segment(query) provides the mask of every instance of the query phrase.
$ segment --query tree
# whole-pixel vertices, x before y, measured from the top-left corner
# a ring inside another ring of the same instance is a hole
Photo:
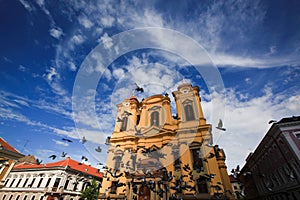
[[[88,200],[97,200],[98,198],[99,190],[99,186],[101,185],[97,184],[97,183],[95,179],[94,178],[91,182],[82,193],[81,196],[81,198]]]

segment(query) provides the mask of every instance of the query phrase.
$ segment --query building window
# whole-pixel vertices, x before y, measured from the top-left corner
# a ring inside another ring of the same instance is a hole
[[[300,140],[300,133],[297,132],[296,135],[297,139]]]
[[[115,161],[115,170],[119,170],[121,165],[121,160],[122,160],[121,156],[116,156],[114,157]]]
[[[239,188],[235,185],[234,184],[234,189],[237,190]]]
[[[208,193],[207,183],[206,182],[206,178],[204,177],[199,177],[201,178],[197,179],[197,185],[198,193]]]
[[[126,131],[127,129],[128,117],[123,117],[120,131]]]
[[[16,200],[19,200],[20,196],[19,194],[16,198]]]
[[[3,200],[5,200],[6,196],[5,194],[2,199]]]
[[[35,198],[35,196],[32,196],[31,200],[34,200]]]
[[[43,200],[44,196],[40,196],[40,200]]]
[[[77,189],[78,182],[76,182],[72,183],[74,184],[73,191],[76,191]]]
[[[19,179],[17,183],[16,187],[18,187],[22,179]]]
[[[7,184],[10,179],[6,179],[5,184],[4,182],[4,186],[7,186]]]
[[[40,178],[39,182],[37,186],[37,187],[41,187],[40,186],[43,180],[43,178]]]
[[[12,200],[13,195],[11,195],[9,199],[10,200]]]
[[[50,183],[51,179],[52,178],[48,178],[48,180],[45,186],[46,187],[48,187]]]
[[[15,179],[13,179],[12,182],[11,182],[9,187],[12,187],[13,183],[14,183]]]
[[[61,178],[56,178],[55,181],[53,188],[53,191],[57,191],[57,189],[59,185]]]
[[[189,104],[188,104],[184,106],[185,115],[186,117],[186,121],[190,121],[195,120],[194,109],[193,111],[193,106]]]
[[[202,154],[200,148],[198,149],[191,149],[192,153],[193,165],[193,169],[196,170],[202,170],[203,168],[203,161]]]
[[[137,115],[137,118],[136,125],[138,125],[140,121],[140,115]]]
[[[25,183],[24,181],[23,187],[25,187],[28,181],[28,178],[26,178]],[[25,198],[25,197],[24,196],[24,198]]]
[[[139,190],[139,198],[144,200],[145,199],[151,199],[150,197],[150,193],[151,193],[149,188],[146,184],[145,186],[143,185],[142,185]]]
[[[32,181],[29,185],[29,187],[32,187],[35,181],[35,179],[34,177]]]
[[[69,180],[66,180],[64,187],[65,191],[67,189],[69,184]]]
[[[159,112],[157,111],[155,111],[151,113],[151,126],[159,126]]]
[[[116,194],[117,188],[118,187],[116,187],[118,182],[116,181],[112,181],[112,183],[110,193],[112,194]]]
[[[24,200],[28,199],[27,198],[27,195],[25,195],[23,199]]]
[[[177,158],[174,162],[174,167],[176,171],[180,171],[181,169],[181,163],[180,158]]]

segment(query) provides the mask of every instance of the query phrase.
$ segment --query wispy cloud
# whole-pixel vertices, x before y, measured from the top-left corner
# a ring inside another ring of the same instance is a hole
[[[57,145],[61,145],[66,147],[70,145],[69,144],[65,142],[58,140],[53,139],[52,141]]]
[[[262,96],[249,99],[241,98],[241,96],[248,96],[247,94],[243,94],[231,88],[227,88],[226,97],[219,95],[213,95],[214,97],[210,101],[202,100],[202,106],[208,122],[212,124],[213,128],[214,142],[224,148],[227,156],[227,165],[229,170],[238,164],[242,165],[245,161],[245,159],[250,152],[255,150],[256,147],[266,133],[270,126],[268,123],[269,120],[274,119],[278,120],[284,117],[294,115],[298,115],[300,111],[299,105],[300,101],[300,95],[295,94],[293,95],[284,95],[274,94],[270,88],[265,88]],[[223,119],[223,123],[227,130],[224,132],[214,128],[217,126],[218,121],[212,121],[211,117],[212,107],[212,102],[221,98],[226,98],[225,118]],[[204,94],[204,99],[206,98]]]
[[[47,74],[45,74],[45,78],[46,77],[48,81],[52,82],[56,76],[57,77],[59,78],[59,75],[54,67],[50,67],[50,68],[51,69],[47,70]]]
[[[61,76],[60,74],[55,67],[49,67],[51,68],[47,69],[45,74],[43,74],[43,76],[47,82],[51,87],[52,88],[52,92],[62,98],[67,94],[69,93],[67,91],[64,87],[60,82],[61,80]]]
[[[241,67],[262,68],[269,68],[273,67],[290,66],[299,66],[300,62],[300,58],[297,57],[293,55],[291,55],[287,57],[283,56],[279,56],[275,58],[270,58],[269,56],[263,57],[249,57],[236,55],[224,54],[210,54],[210,56],[214,64],[218,66],[225,67]]]
[[[49,30],[51,36],[57,39],[59,39],[63,34],[63,32],[61,28],[57,27],[54,27]]]
[[[92,27],[93,25],[93,23],[89,20],[87,16],[83,15],[79,16],[78,19],[79,22],[83,27],[88,29]]]
[[[34,10],[34,7],[29,3],[25,0],[19,0],[19,1],[24,7],[24,8],[30,12]]]
[[[98,41],[103,43],[105,49],[108,49],[112,47],[113,43],[112,44],[112,39],[109,37],[107,33],[104,33],[103,35]]]

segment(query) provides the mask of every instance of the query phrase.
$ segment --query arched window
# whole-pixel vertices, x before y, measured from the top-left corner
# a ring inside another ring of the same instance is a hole
[[[194,110],[193,109],[192,105],[188,104],[184,106],[185,115],[186,117],[186,121],[190,121],[195,120]]]
[[[159,112],[157,111],[155,111],[151,113],[151,126],[159,126]]]
[[[150,196],[151,198],[150,193],[151,195],[150,190],[148,186],[141,186],[139,190],[139,199],[143,200],[145,199],[149,200],[148,199],[150,200]]]
[[[120,131],[123,132],[121,131],[126,131],[127,127],[128,117],[123,117]]]
[[[203,170],[203,160],[202,153],[200,149],[201,148],[196,148],[198,149],[191,149],[192,157],[193,165],[193,169],[196,170],[201,170],[199,171]]]
[[[206,178],[201,176],[198,180],[197,178],[197,185],[198,193],[208,193],[207,182],[207,180],[205,179]]]
[[[113,167],[117,170],[119,170],[121,165],[122,157],[120,156],[116,156],[114,157],[115,161],[115,167]]]

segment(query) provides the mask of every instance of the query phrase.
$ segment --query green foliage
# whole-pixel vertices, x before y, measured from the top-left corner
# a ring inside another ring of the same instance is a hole
[[[96,200],[98,199],[99,189],[97,182],[93,179],[90,185],[89,184],[83,192],[82,191],[81,198],[88,200]]]

